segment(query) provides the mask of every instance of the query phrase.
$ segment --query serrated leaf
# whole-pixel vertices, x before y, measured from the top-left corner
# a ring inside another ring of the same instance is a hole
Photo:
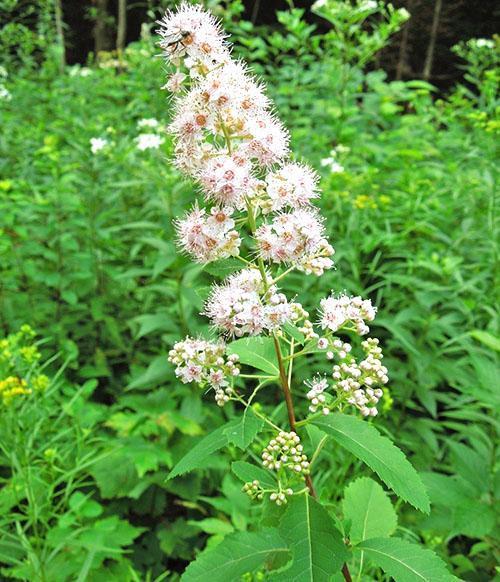
[[[240,579],[243,574],[261,569],[270,558],[278,554],[285,555],[289,553],[288,548],[276,529],[270,529],[257,532],[240,532],[226,536],[223,541],[214,548],[202,552],[187,568],[181,578],[181,582],[205,582],[211,580],[218,582],[232,582]]]
[[[243,264],[238,259],[232,258],[227,259],[219,260],[205,265],[203,270],[211,275],[217,277],[224,278],[241,269]]]
[[[246,408],[241,418],[235,425],[227,428],[226,432],[229,442],[244,450],[248,447],[262,427],[263,423],[263,420],[257,417],[251,408]]]
[[[425,487],[419,475],[400,449],[394,445],[390,439],[381,435],[376,428],[365,421],[339,413],[337,413],[315,420],[314,424],[333,438],[337,442],[365,463],[401,498],[427,514],[430,508],[429,501]]]
[[[362,542],[353,549],[363,551],[371,561],[397,582],[453,582],[458,580],[448,571],[444,562],[434,552],[399,538],[376,538]]]
[[[393,534],[397,526],[397,516],[389,498],[380,485],[368,477],[361,477],[354,481],[346,488],[343,503],[344,518],[351,520],[350,541],[355,544],[366,539],[378,537],[386,537]]]
[[[176,464],[168,475],[167,480],[186,473],[204,465],[206,461],[207,456],[222,448],[228,444],[228,438],[226,432],[235,423],[232,421],[215,430],[202,439]]]
[[[274,376],[278,376],[279,372],[273,339],[259,336],[239,339],[232,342],[226,347],[229,354],[238,354],[241,363],[246,364],[263,371]]]
[[[342,566],[348,557],[348,553],[346,549],[341,536],[327,510],[308,494],[302,494],[292,498],[280,523],[279,532],[288,543],[292,552],[292,562],[290,566],[270,578],[275,582],[329,582],[332,575],[341,570]]]
[[[271,488],[273,489],[277,487],[277,483],[270,472],[262,468],[245,461],[237,461],[232,463],[231,468],[234,474],[245,483],[255,480],[259,481],[262,487],[267,488]]]

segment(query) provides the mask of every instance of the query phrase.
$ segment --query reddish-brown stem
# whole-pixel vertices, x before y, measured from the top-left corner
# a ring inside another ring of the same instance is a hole
[[[284,369],[283,358],[279,341],[277,337],[274,337],[274,345],[277,358],[281,386],[284,393],[290,427],[293,432],[296,432],[296,422],[291,390],[285,368]],[[310,474],[305,476],[305,481],[310,494],[313,498],[317,498],[317,495]],[[352,578],[347,563],[344,563],[341,569],[345,582],[352,582]]]

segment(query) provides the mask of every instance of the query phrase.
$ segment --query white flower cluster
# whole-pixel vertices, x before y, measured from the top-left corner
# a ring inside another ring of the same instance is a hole
[[[271,440],[262,453],[262,460],[263,466],[270,470],[279,471],[282,467],[291,471],[297,474],[305,475],[309,474],[309,463],[306,456],[303,452],[303,447],[300,443],[300,437],[293,431],[290,432],[280,431],[277,437]]]
[[[206,211],[195,206],[184,218],[176,222],[176,229],[180,246],[197,261],[203,263],[238,255],[241,242],[238,232],[234,230],[235,222],[231,217],[234,209],[221,207],[212,209],[208,215]]]
[[[318,408],[322,407],[322,413],[327,416],[331,410],[325,405],[326,399],[324,392],[329,388],[328,380],[324,377],[317,377],[310,381],[306,381],[305,384],[310,388],[306,395],[308,399],[311,403],[308,410],[313,413],[317,412]]]
[[[377,338],[369,338],[361,343],[366,357],[358,364],[354,358],[346,354],[343,362],[334,366],[332,375],[338,392],[346,395],[346,401],[358,408],[363,416],[376,416],[378,412],[376,407],[383,394],[382,389],[376,387],[388,383],[387,369],[381,362],[383,355]]]
[[[292,264],[307,274],[313,273],[317,275],[323,274],[324,270],[332,267],[333,262],[329,257],[335,252],[325,236],[323,222],[319,216],[318,212],[310,209],[299,209],[289,213],[283,213],[277,214],[271,223],[260,226],[255,235],[258,245],[260,254],[263,259],[278,263]]]
[[[92,154],[96,155],[96,154],[105,149],[110,145],[109,141],[105,138],[99,137],[95,137],[90,139],[90,147]]]
[[[256,235],[261,257],[268,262],[285,263],[309,273],[319,275],[334,265],[330,258],[334,252],[325,235],[323,223],[317,212],[309,209],[312,200],[318,197],[318,175],[306,165],[289,161],[289,134],[273,113],[271,100],[265,95],[264,88],[249,72],[244,64],[231,58],[229,47],[217,21],[199,6],[183,2],[176,12],[168,12],[159,23],[160,44],[168,62],[177,68],[165,87],[176,93],[173,120],[168,128],[174,137],[176,166],[183,172],[196,180],[209,204],[243,210],[250,200],[255,200],[262,213],[279,212],[269,223],[261,226]],[[220,256],[198,247],[197,254],[214,260]],[[208,237],[205,242],[211,244]]]
[[[376,314],[376,309],[372,304],[370,300],[363,300],[360,296],[350,297],[346,295],[342,295],[338,297],[331,296],[320,301],[321,311],[321,315],[320,324],[323,330],[327,328],[334,332],[338,330],[347,323],[352,323],[358,334],[363,335],[369,333],[369,328],[364,321],[373,321]]]
[[[251,335],[258,335],[264,330],[275,330],[287,322],[302,317],[302,310],[300,305],[288,302],[284,294],[278,292],[277,288],[273,285],[266,290],[260,273],[257,269],[249,268],[230,276],[222,285],[214,286],[205,306],[204,314],[208,317],[217,328],[229,335],[240,337],[246,334]]]
[[[234,354],[225,357],[226,345],[222,342],[213,343],[202,339],[187,338],[182,341],[177,342],[169,353],[168,360],[176,366],[175,375],[184,383],[194,382],[202,386],[208,385],[214,389],[216,402],[220,406],[225,405],[233,391],[226,377],[239,376],[238,356]]]

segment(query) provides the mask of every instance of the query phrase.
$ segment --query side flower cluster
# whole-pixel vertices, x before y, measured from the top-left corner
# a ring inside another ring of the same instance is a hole
[[[303,452],[303,447],[300,443],[300,437],[293,431],[290,432],[280,431],[277,437],[271,440],[262,453],[262,460],[263,466],[270,470],[278,471],[283,468],[298,474],[309,475],[309,463],[306,456]]]
[[[376,314],[376,308],[372,304],[370,300],[363,300],[360,296],[350,297],[344,294],[337,297],[331,296],[320,301],[321,311],[320,325],[324,329],[328,329],[334,332],[338,330],[345,325],[351,323],[358,334],[363,335],[367,334],[370,330],[365,321],[373,321]]]
[[[216,402],[221,406],[225,404],[233,393],[233,389],[228,379],[239,375],[238,356],[234,354],[225,357],[226,345],[222,342],[213,343],[202,339],[188,338],[176,343],[169,353],[168,361],[176,366],[175,375],[184,383],[194,382],[202,386],[207,385],[214,389]]]

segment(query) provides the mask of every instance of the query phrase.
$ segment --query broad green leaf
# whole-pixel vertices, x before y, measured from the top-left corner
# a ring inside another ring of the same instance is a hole
[[[375,538],[362,542],[353,549],[363,551],[371,561],[397,582],[452,582],[458,580],[447,569],[445,563],[433,552],[420,546],[398,538]]]
[[[172,371],[171,365],[169,363],[166,356],[162,355],[153,360],[145,372],[135,379],[127,386],[127,390],[153,387],[164,381]]]
[[[314,424],[370,467],[397,495],[425,513],[429,513],[430,505],[426,490],[420,477],[402,451],[394,445],[390,439],[381,435],[375,427],[365,421],[339,413],[336,413],[314,421]]]
[[[225,535],[233,532],[234,530],[233,526],[227,521],[215,518],[207,518],[199,521],[191,520],[187,522],[187,523],[196,527],[208,534],[213,535]]]
[[[254,480],[258,480],[263,488],[277,488],[277,482],[269,471],[245,461],[237,461],[232,463],[231,467],[234,474],[244,482],[249,482]]]
[[[239,580],[242,575],[248,572],[253,572],[264,567],[267,561],[278,554],[286,556],[289,552],[288,548],[276,529],[269,529],[258,532],[240,532],[226,536],[223,541],[214,548],[202,552],[187,568],[181,578],[181,582],[205,582],[209,580],[216,582],[233,582]]]
[[[222,448],[228,444],[228,439],[226,431],[234,425],[234,420],[215,430],[202,439],[176,464],[168,475],[167,480],[186,473],[201,466],[205,463],[207,456]]]
[[[377,537],[385,537],[393,534],[397,526],[397,516],[389,498],[380,485],[370,478],[361,477],[350,484],[345,491],[343,506],[344,518],[351,520],[350,541],[355,544],[366,539]]]
[[[273,339],[268,337],[259,337],[242,338],[231,342],[227,347],[228,354],[238,354],[241,363],[246,364],[263,371],[274,376],[278,376],[279,372]]]
[[[280,523],[279,530],[282,536],[288,543],[292,552],[292,564],[272,577],[273,582],[329,582],[332,575],[341,570],[343,564],[348,557],[348,553],[343,542],[341,535],[336,528],[332,519],[325,508],[307,494],[302,494],[292,498]]]
[[[235,425],[227,428],[226,432],[229,442],[239,447],[240,449],[245,450],[250,444],[261,429],[263,424],[263,420],[257,417],[251,408],[246,408],[241,418]]]

